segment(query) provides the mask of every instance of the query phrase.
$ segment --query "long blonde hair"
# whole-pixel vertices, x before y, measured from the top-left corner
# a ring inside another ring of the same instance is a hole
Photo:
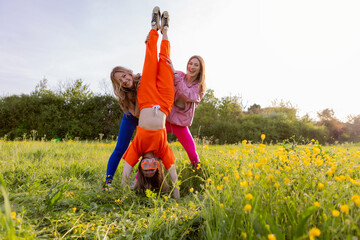
[[[205,74],[205,63],[202,57],[198,55],[191,56],[187,63],[187,66],[192,59],[196,58],[200,63],[200,70],[196,80],[194,80],[198,83],[200,90],[200,94],[202,94],[206,91]]]
[[[137,94],[137,90],[139,83],[140,78],[140,74],[136,74],[135,76],[131,70],[121,66],[117,66],[115,67],[114,67],[110,75],[115,95],[121,108],[124,113],[128,113],[131,104],[136,100]],[[131,75],[134,81],[132,89],[127,89],[123,87],[122,87],[120,82],[115,80],[114,75],[118,72],[122,72],[127,73]]]

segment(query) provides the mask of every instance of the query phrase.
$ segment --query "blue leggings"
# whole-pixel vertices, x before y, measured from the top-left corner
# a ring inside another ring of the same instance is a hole
[[[117,168],[120,161],[123,155],[127,149],[131,140],[134,131],[135,131],[136,127],[138,124],[138,119],[130,114],[130,113],[126,114],[123,114],[123,116],[119,130],[117,143],[115,148],[109,159],[108,163],[107,168],[106,180],[112,180]]]

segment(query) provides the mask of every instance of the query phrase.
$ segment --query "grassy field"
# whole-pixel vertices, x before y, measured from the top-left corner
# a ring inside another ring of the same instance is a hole
[[[0,202],[0,238],[12,239],[210,239],[359,239],[360,233],[360,145],[320,146],[314,140],[307,145],[284,144],[280,145],[250,144],[245,141],[237,145],[208,145],[200,143],[197,146],[201,161],[199,169],[192,169],[186,153],[178,142],[170,143],[176,158],[177,169],[181,182],[181,199],[176,201],[168,194],[161,194],[149,192],[142,194],[120,186],[122,161],[115,177],[113,191],[102,191],[108,159],[116,143],[94,142],[76,142],[6,141],[0,140],[1,197]],[[134,170],[131,179],[136,175]]]

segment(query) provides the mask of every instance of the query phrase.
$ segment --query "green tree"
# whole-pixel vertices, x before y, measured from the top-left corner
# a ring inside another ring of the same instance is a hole
[[[34,91],[31,93],[39,96],[44,95],[54,95],[54,93],[50,90],[48,88],[48,80],[45,78],[43,78],[36,86]]]
[[[336,119],[334,115],[334,111],[331,109],[327,108],[327,109],[317,113],[319,119],[319,123],[317,123],[321,126],[325,126],[327,128],[328,132],[328,141],[332,143],[336,141],[337,141],[341,140],[341,136],[344,132],[345,128],[344,124],[337,119]]]
[[[192,125],[190,128],[191,132],[195,135],[201,138],[205,136],[213,136],[214,134],[212,126],[215,124],[218,119],[219,115],[218,110],[218,106],[219,100],[215,97],[214,92],[212,89],[208,89],[205,94],[201,101],[197,107],[195,113]]]
[[[62,95],[67,100],[75,98],[81,99],[85,99],[93,96],[94,95],[87,84],[84,84],[82,79],[77,79],[76,81],[70,82],[66,84],[60,88],[59,95]]]
[[[241,97],[237,96],[228,96],[221,98],[221,100],[218,107],[219,111],[219,119],[222,121],[231,121],[233,122],[239,119],[243,114],[242,108]]]
[[[360,115],[356,115],[358,116],[349,116],[348,122],[345,124],[345,128],[344,132],[350,141],[359,142],[360,140]]]
[[[252,114],[256,114],[260,113],[261,109],[261,106],[257,104],[255,104],[251,105],[248,109],[248,113]]]

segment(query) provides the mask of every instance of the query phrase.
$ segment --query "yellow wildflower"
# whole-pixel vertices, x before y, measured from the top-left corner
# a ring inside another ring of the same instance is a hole
[[[340,208],[341,212],[346,213],[344,214],[348,214],[349,210],[349,209],[348,205],[344,204],[346,205],[341,205]]]
[[[218,187],[217,185],[217,190],[220,191],[223,189],[223,185],[219,185]]]
[[[322,183],[318,183],[318,190],[322,190],[324,188],[324,184]]]
[[[274,185],[275,188],[279,188],[280,186],[280,185],[277,181]]]
[[[71,209],[74,211],[72,212],[76,212],[77,208],[75,207]]]
[[[11,214],[11,218],[14,219],[16,218],[17,214],[16,212],[12,212]]]
[[[292,181],[288,178],[286,178],[285,177],[284,182],[286,185],[290,183]]]
[[[309,236],[311,240],[313,240],[315,236],[316,237],[317,237],[321,235],[321,231],[317,228],[316,227],[312,228],[309,232]]]
[[[191,188],[189,190],[192,194],[194,190],[195,189]]]
[[[242,143],[244,145],[248,144],[247,143],[247,140],[243,140]]]
[[[315,203],[314,201],[314,205],[319,208],[321,207],[321,205],[317,200]]]
[[[333,210],[332,212],[332,216],[336,218],[337,217],[341,214],[340,213],[338,210]]]
[[[244,210],[248,212],[249,210],[250,212],[252,208],[250,204],[246,204],[244,208]]]
[[[351,199],[357,206],[360,206],[360,196],[357,194],[356,194],[352,196]]]
[[[261,140],[263,140],[267,137],[266,136],[265,134],[261,134]]]
[[[322,151],[318,148],[317,147],[313,148],[313,150],[314,154],[318,154]]]
[[[240,185],[243,187],[247,187],[248,186],[248,182],[244,181],[239,183],[241,184]]]
[[[245,198],[249,200],[253,199],[253,195],[251,193],[247,193],[249,194],[246,194]]]
[[[268,234],[268,240],[276,240],[276,236],[273,234]]]

